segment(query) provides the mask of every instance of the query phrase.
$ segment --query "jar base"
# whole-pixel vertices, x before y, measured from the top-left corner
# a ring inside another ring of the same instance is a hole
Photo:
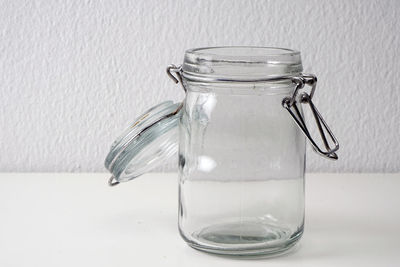
[[[270,257],[279,256],[291,252],[301,237],[303,232],[303,228],[299,229],[295,233],[291,233],[288,229],[264,224],[244,223],[237,223],[213,225],[192,234],[191,238],[187,238],[181,231],[182,236],[191,247],[198,250],[210,253],[229,256]]]

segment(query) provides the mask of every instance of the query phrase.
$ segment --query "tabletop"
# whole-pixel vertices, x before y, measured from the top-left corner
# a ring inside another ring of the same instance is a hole
[[[306,211],[305,232],[299,246],[290,254],[274,258],[250,260],[217,256],[197,251],[189,247],[179,236],[177,226],[178,197],[177,173],[153,173],[114,187],[107,187],[108,174],[102,173],[1,173],[0,181],[0,266],[115,266],[219,266],[400,266],[400,174],[306,174]]]

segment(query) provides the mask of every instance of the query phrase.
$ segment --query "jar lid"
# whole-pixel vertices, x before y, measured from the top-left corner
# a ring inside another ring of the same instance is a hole
[[[174,103],[171,101],[166,101],[151,108],[133,122],[130,127],[123,132],[113,143],[105,161],[105,166],[113,175],[112,180],[116,179],[116,183],[129,181],[155,168],[176,153],[178,149],[178,125],[182,103]]]

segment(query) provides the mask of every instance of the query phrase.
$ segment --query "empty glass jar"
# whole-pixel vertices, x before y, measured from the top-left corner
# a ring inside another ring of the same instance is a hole
[[[270,255],[285,252],[301,238],[304,226],[304,199],[305,141],[307,137],[315,151],[329,159],[337,159],[338,143],[312,102],[316,81],[315,76],[302,74],[302,64],[299,52],[287,49],[259,47],[214,47],[187,50],[182,67],[168,66],[167,73],[176,82],[180,82],[185,92],[185,100],[181,103],[164,102],[146,112],[113,144],[105,164],[112,174],[110,185],[130,180],[152,169],[179,150],[179,231],[186,242],[194,248],[213,253],[233,255]],[[321,149],[311,136],[303,119],[302,104],[309,105],[321,135],[321,142],[326,149]],[[302,88],[309,84],[312,92],[306,93]]]

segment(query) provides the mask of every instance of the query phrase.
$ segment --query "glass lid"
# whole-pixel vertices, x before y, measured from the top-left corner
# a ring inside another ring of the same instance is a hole
[[[131,180],[153,169],[163,163],[178,151],[178,125],[182,103],[174,103],[171,101],[166,101],[155,106],[148,110],[141,116],[133,122],[131,126],[119,137],[113,143],[105,161],[105,167],[111,172],[113,176],[110,180],[110,185]]]

